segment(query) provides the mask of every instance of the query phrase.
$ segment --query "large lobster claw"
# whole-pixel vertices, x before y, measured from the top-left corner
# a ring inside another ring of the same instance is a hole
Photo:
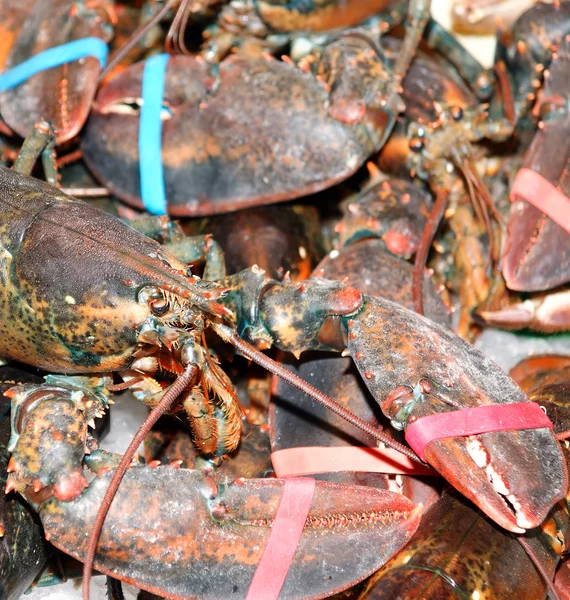
[[[98,78],[102,68],[98,59],[92,56],[87,56],[80,60],[71,61],[37,73],[19,85],[0,93],[0,107],[3,119],[12,130],[24,137],[31,131],[38,120],[47,119],[54,125],[58,145],[77,135],[89,114],[92,101],[98,86]],[[5,70],[11,69],[47,50],[86,38],[96,37],[107,43],[113,36],[113,14],[106,2],[70,2],[66,0],[46,0],[36,3],[24,3],[34,7],[23,24],[6,58]],[[10,12],[15,12],[15,3],[11,3]]]
[[[168,598],[244,598],[265,547],[284,487],[284,480],[274,479],[239,480],[227,486],[218,486],[205,472],[159,467],[154,469],[134,468],[127,472],[107,516],[94,563],[98,570]],[[372,488],[317,482],[310,511],[290,569],[279,598],[322,598],[351,586],[376,570],[405,545],[418,527],[422,506],[416,507],[405,497]],[[96,478],[79,499],[68,503],[50,499],[40,505],[40,515],[50,542],[82,561],[87,545],[87,535],[112,474],[108,472]]]
[[[451,331],[394,303],[385,300],[366,297],[365,309],[348,321],[348,347],[370,390],[388,417],[405,429],[410,423],[410,419],[461,408],[528,401],[524,393],[497,365]],[[559,445],[548,428],[488,433],[462,438],[449,438],[432,442],[426,448],[425,457],[446,479],[500,525],[514,533],[538,526],[555,503],[566,495],[568,484],[566,467]]]
[[[528,180],[521,185],[514,185],[511,194],[513,202],[510,210],[505,254],[502,259],[502,271],[508,288],[518,291],[541,291],[554,288],[570,281],[570,235],[565,229],[546,215],[533,204],[526,202],[529,194],[535,201],[547,193],[541,190],[534,191]],[[570,155],[570,140],[568,134],[570,123],[568,80],[570,76],[570,44],[565,41],[552,61],[542,94],[542,100],[537,107],[541,117],[541,123],[525,156],[524,165],[527,174],[536,181],[545,180],[546,185],[555,189],[563,196],[570,195],[570,184],[567,177],[568,159]]]

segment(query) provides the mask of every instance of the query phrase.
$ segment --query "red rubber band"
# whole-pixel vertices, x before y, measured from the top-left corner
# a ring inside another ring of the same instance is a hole
[[[347,447],[298,447],[279,450],[271,454],[271,460],[277,477],[285,477],[320,473],[341,472],[367,472],[408,475],[438,475],[435,471],[419,464],[391,448]]]
[[[311,478],[291,478],[286,480],[282,496],[266,546],[247,593],[246,600],[277,600],[286,577],[301,536],[313,498],[315,487],[315,480]]]
[[[421,459],[425,461],[424,450],[429,443],[436,440],[452,437],[460,437],[498,431],[528,429],[547,427],[553,430],[553,425],[539,405],[534,402],[520,402],[507,404],[481,406],[432,415],[420,418],[409,426],[405,434],[407,442]]]
[[[518,172],[513,183],[510,194],[511,201],[515,200],[516,196],[520,196],[525,200],[532,204],[568,232],[570,234],[570,198],[559,189],[537,172],[527,168],[522,168]]]

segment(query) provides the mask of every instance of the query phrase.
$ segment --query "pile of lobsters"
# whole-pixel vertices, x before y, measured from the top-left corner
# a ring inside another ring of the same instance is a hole
[[[89,599],[91,575],[103,573],[110,598],[123,599],[122,581],[149,595],[174,599],[513,599],[570,598],[568,472],[570,425],[570,355],[529,356],[507,374],[474,345],[486,327],[538,332],[547,340],[570,327],[570,2],[460,0],[453,9],[458,29],[498,33],[494,66],[486,69],[431,16],[431,0],[38,0],[0,2],[0,471],[6,493],[0,503],[0,598],[17,599],[28,589],[83,575],[83,598]],[[109,408],[129,395],[149,406],[148,415],[122,455],[104,449]]]

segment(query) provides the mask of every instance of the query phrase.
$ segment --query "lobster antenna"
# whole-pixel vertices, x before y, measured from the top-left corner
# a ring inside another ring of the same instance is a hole
[[[546,571],[536,553],[529,543],[527,539],[526,540],[522,534],[518,536],[516,536],[519,542],[527,554],[533,564],[546,583],[553,600],[562,600],[556,589],[556,588],[551,578]]]
[[[196,364],[190,363],[166,392],[160,401],[151,411],[131,441],[119,464],[115,470],[108,488],[106,491],[98,510],[92,530],[89,537],[86,553],[84,559],[82,583],[83,583],[83,600],[89,600],[89,589],[92,570],[97,546],[103,525],[108,512],[120,484],[135,455],[138,448],[150,430],[161,416],[166,412],[184,389],[190,385],[197,375],[198,369]]]
[[[167,34],[165,42],[165,49],[168,54],[176,54],[191,55],[184,42],[184,36],[190,16],[190,11],[189,6],[190,0],[182,0],[181,4],[177,12],[170,28]]]
[[[436,194],[436,199],[422,234],[421,240],[417,249],[414,264],[412,289],[414,309],[417,314],[424,315],[423,298],[423,291],[424,271],[431,246],[432,241],[446,209],[448,198],[448,192],[438,192]]]
[[[117,51],[110,59],[108,63],[99,76],[99,82],[100,84],[114,68],[136,45],[146,34],[148,31],[163,19],[170,9],[178,0],[168,0],[162,9],[159,11],[145,23],[134,31],[128,40]]]
[[[494,235],[488,212],[485,204],[483,200],[480,196],[470,175],[470,171],[462,165],[459,167],[464,176],[475,213],[480,222],[484,224],[486,230],[489,237],[489,252],[484,266],[486,272],[492,262],[497,260],[495,250],[495,244]]]
[[[243,355],[300,390],[332,412],[384,444],[400,452],[412,460],[425,465],[412,450],[394,440],[340,405],[319,390],[240,338],[234,331],[228,336],[226,331],[219,331],[224,326],[214,325],[215,330],[220,333],[222,338],[230,343]]]

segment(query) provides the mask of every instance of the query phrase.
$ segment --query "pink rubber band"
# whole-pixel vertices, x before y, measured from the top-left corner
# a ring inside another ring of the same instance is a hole
[[[570,234],[570,198],[562,192],[550,182],[537,172],[527,168],[522,168],[518,172],[513,183],[510,194],[511,202],[518,196],[532,204],[568,232]]]
[[[335,472],[367,472],[410,475],[437,475],[436,472],[417,463],[395,450],[388,448],[383,449],[367,447],[347,447],[299,447],[280,450],[271,454],[271,460],[277,477],[286,477],[300,475]]]
[[[424,452],[425,448],[430,442],[440,439],[465,436],[498,431],[528,429],[547,427],[553,430],[553,425],[539,405],[534,402],[521,402],[519,403],[481,406],[432,415],[420,418],[409,426],[405,434],[407,442],[421,459],[425,461]]]
[[[312,501],[315,488],[315,480],[311,478],[291,478],[286,480],[278,509],[269,536],[268,541],[254,575],[245,600],[277,600],[285,580],[302,534]]]

